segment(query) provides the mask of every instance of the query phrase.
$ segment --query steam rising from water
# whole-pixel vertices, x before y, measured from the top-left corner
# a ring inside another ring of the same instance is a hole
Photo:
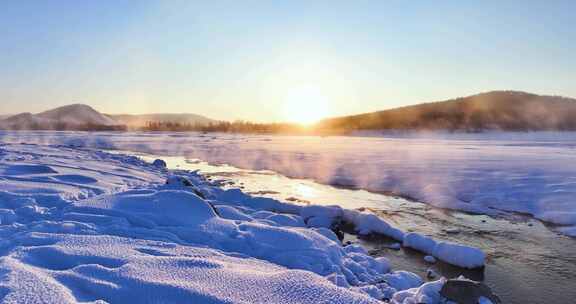
[[[576,192],[576,155],[573,151],[576,133],[498,133],[476,134],[418,133],[365,137],[321,137],[180,133],[113,133],[53,132],[0,132],[0,141],[5,142],[16,142],[69,145],[92,148],[124,150],[170,156],[183,156],[215,163],[224,163],[243,168],[259,170],[272,170],[291,177],[310,178],[323,183],[401,194],[441,207],[493,214],[498,210],[516,211],[530,213],[548,221],[566,225],[576,225],[576,212],[568,215],[557,212],[574,212],[576,205],[572,200]]]

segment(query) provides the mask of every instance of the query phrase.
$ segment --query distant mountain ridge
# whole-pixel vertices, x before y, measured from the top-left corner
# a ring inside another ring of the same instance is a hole
[[[14,115],[0,117],[0,129],[25,130],[117,130],[136,129],[145,127],[148,122],[188,125],[206,125],[217,121],[211,119],[197,114],[154,114],[132,115],[127,114],[121,115],[102,114],[86,104],[72,104],[45,111],[37,114],[27,113],[22,113]]]
[[[363,114],[326,119],[317,124],[317,129],[322,130],[328,130],[332,132],[343,132],[359,130],[442,130],[472,132],[492,130],[509,131],[544,131],[548,130],[571,131],[576,130],[576,99],[557,96],[546,96],[516,91],[493,91],[475,95],[443,101],[427,103]]]
[[[31,129],[46,130],[71,130],[94,129],[123,129],[122,125],[110,118],[98,112],[88,105],[80,104],[74,104],[63,106],[36,114],[26,113],[22,113],[5,118],[0,121],[0,128],[5,129],[9,129],[26,130]]]
[[[109,126],[120,125],[116,121],[98,112],[88,105],[80,104],[72,104],[43,112],[35,115],[38,117],[48,120],[54,120],[58,122],[73,125],[91,124],[98,125]]]
[[[0,129],[33,130],[123,130],[129,129],[142,130],[223,132],[245,132],[280,133],[299,132],[303,134],[328,134],[335,133],[344,134],[356,131],[369,130],[442,130],[468,132],[476,132],[492,130],[503,131],[576,131],[576,99],[564,97],[539,95],[516,91],[493,91],[470,96],[436,102],[426,103],[370,113],[325,119],[307,130],[292,124],[265,124],[233,123],[218,121],[196,114],[149,114],[135,115],[127,114],[117,115],[103,114],[86,105],[76,104],[61,107],[37,114],[21,113],[0,119]]]

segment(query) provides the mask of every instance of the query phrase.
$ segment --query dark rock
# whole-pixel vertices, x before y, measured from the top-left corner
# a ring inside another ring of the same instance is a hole
[[[496,304],[500,304],[501,302],[497,296],[493,294],[489,287],[483,283],[464,279],[450,279],[445,283],[440,292],[443,297],[449,300],[454,301],[460,304],[478,304],[479,298],[484,297]]]
[[[341,225],[340,225],[337,223],[331,227],[331,229],[335,234],[340,241],[342,242],[344,239],[345,234],[343,230],[342,229]]]
[[[163,160],[161,159],[157,159],[153,161],[152,165],[158,168],[165,168],[167,167],[167,163]]]
[[[429,279],[436,279],[434,278],[438,277],[438,273],[432,269],[430,268],[428,269],[427,269],[426,273],[426,277]]]

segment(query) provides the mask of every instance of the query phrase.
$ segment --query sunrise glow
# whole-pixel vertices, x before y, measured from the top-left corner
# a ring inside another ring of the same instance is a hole
[[[283,110],[284,116],[287,121],[308,125],[315,123],[328,116],[330,105],[328,97],[318,88],[313,86],[302,86],[290,90],[285,97],[283,103]]]

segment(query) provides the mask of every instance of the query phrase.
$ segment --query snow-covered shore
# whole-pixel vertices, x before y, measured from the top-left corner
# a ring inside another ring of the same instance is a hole
[[[413,233],[405,234],[371,213],[333,207],[293,205],[267,198],[252,197],[237,190],[223,190],[194,172],[177,172],[166,170],[159,161],[155,166],[133,157],[62,146],[6,144],[0,147],[0,202],[1,232],[0,283],[2,301],[8,303],[138,302],[265,303],[375,303],[380,299],[388,299],[393,303],[440,303],[444,279],[427,283],[415,274],[396,269],[384,258],[373,258],[359,245],[341,243],[333,230],[342,222],[353,225],[359,234],[383,234],[444,261],[464,267],[478,267],[484,264],[485,254],[474,248],[440,242]]]
[[[576,205],[574,199],[576,192],[576,155],[574,151],[576,132],[453,134],[440,133],[388,134],[372,137],[325,137],[281,136],[234,134],[162,133],[9,132],[0,132],[0,138],[5,142],[49,143],[149,153],[157,155],[180,156],[190,159],[201,159],[210,163],[222,163],[245,169],[272,170],[286,176],[311,179],[324,184],[348,186],[367,190],[388,192],[408,197],[437,207],[491,215],[515,213],[529,214],[540,220],[554,224],[555,230],[568,235],[576,236]]]

